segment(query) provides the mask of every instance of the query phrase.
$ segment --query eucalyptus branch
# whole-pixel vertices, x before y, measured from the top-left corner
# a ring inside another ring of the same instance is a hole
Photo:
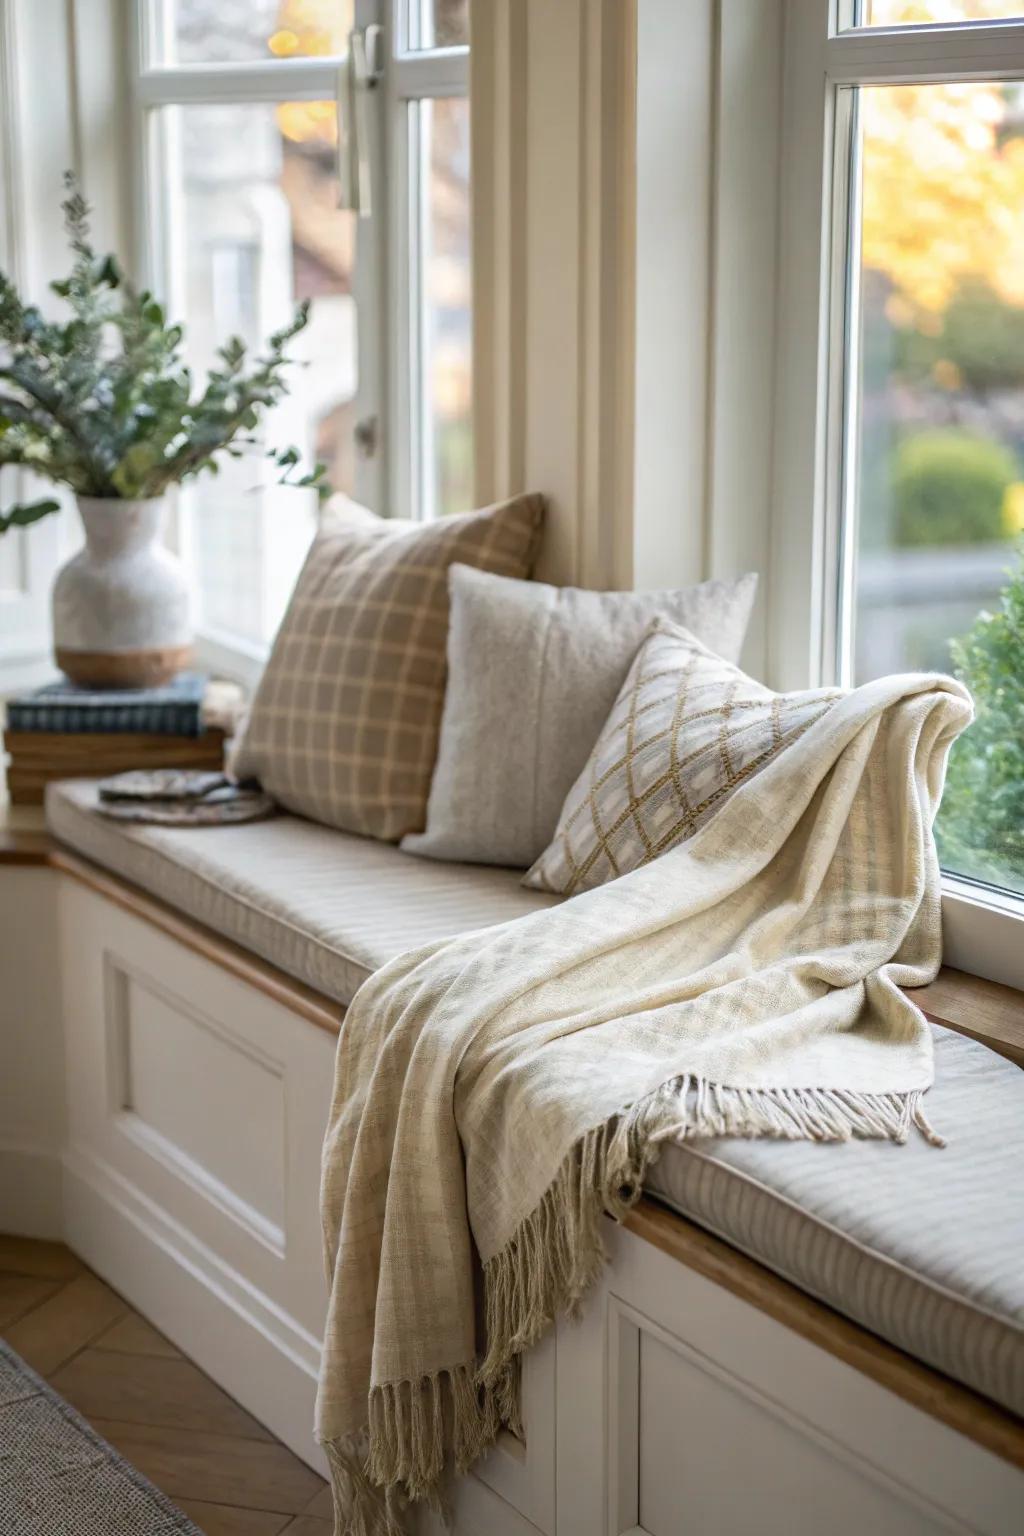
[[[0,378],[5,378],[14,383],[48,415],[54,425],[60,428],[71,441],[78,459],[78,467],[97,488],[94,494],[103,494],[102,486],[108,482],[109,477],[106,465],[96,463],[98,446],[86,433],[85,422],[66,407],[57,388],[51,386],[26,367],[0,367]]]
[[[7,396],[0,395],[0,436],[5,431],[5,425],[31,426],[43,434],[52,430],[52,422],[43,410]]]
[[[244,344],[234,337],[221,346],[218,363],[194,397],[191,374],[182,361],[183,327],[170,322],[152,293],[136,290],[112,256],[97,254],[91,240],[88,206],[70,174],[62,210],[73,259],[68,277],[50,286],[71,313],[63,323],[47,320],[35,306],[24,304],[11,280],[0,272],[0,384],[0,463],[28,464],[38,473],[81,494],[129,498],[157,497],[173,484],[216,469],[221,454],[236,455],[257,441],[253,435],[266,411],[286,394],[287,346],[308,322],[308,302],[299,306],[291,320],[268,338],[264,353],[250,362]],[[56,510],[57,502],[41,501],[0,513],[0,534]],[[289,469],[283,483],[322,486],[323,466],[298,479]]]

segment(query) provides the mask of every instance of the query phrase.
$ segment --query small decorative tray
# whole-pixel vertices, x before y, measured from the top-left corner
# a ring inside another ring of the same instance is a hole
[[[276,812],[275,802],[258,787],[237,784],[220,772],[186,769],[131,770],[100,781],[97,809],[107,817],[127,821],[183,827],[197,827],[235,824],[264,819]]]

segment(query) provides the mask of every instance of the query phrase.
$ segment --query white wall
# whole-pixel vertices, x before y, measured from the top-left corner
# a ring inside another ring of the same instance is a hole
[[[484,502],[528,488],[548,496],[549,510],[540,577],[597,586],[630,583],[629,537],[632,472],[633,203],[635,150],[636,0],[476,0],[472,13],[471,89],[474,214],[474,398],[478,499]]]
[[[766,577],[769,547],[776,290],[782,0],[640,0],[638,20],[635,481],[632,523],[633,579],[638,587],[660,586],[756,570]],[[745,654],[746,664],[761,674],[766,664],[765,595],[762,591]]]
[[[781,48],[784,0],[562,0],[556,8],[537,0],[476,0],[473,37],[477,433],[481,500],[529,487],[548,493],[551,507],[541,576],[588,585],[659,587],[767,568],[770,508]],[[757,670],[767,662],[763,600],[754,621],[746,659]]]

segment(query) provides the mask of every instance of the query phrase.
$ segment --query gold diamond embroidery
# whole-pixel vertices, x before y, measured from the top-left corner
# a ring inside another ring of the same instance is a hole
[[[685,630],[658,619],[641,646],[588,763],[567,798],[552,843],[526,876],[526,884],[568,895],[598,885],[647,863],[693,835],[738,789],[802,735],[842,696],[836,689],[777,694],[711,652]]]

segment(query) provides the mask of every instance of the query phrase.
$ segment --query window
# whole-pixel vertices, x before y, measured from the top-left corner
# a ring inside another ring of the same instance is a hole
[[[140,262],[146,279],[186,323],[191,363],[203,370],[231,334],[256,350],[302,299],[310,304],[310,324],[298,339],[291,393],[262,429],[266,446],[298,446],[306,465],[324,461],[330,486],[384,512],[425,517],[468,508],[472,495],[467,0],[150,0],[139,4],[137,103]],[[281,488],[274,466],[258,450],[180,495],[178,542],[194,563],[200,602],[200,631],[210,661],[251,679],[276,627],[315,525],[315,499],[310,492]]]
[[[819,197],[797,170],[788,182],[785,237],[807,280],[816,261],[822,296],[815,349],[805,345],[785,403],[782,481],[792,491],[813,463],[815,478],[802,531],[813,547],[810,599],[803,598],[808,674],[855,684],[889,672],[932,669],[958,672],[974,693],[979,718],[954,747],[936,835],[950,891],[986,910],[1024,919],[1024,5],[1000,0],[870,0],[831,6],[797,0],[788,47],[788,80],[796,98],[785,133],[820,129]],[[1023,981],[1004,944],[997,979]],[[797,314],[799,296],[793,288],[782,326]],[[787,526],[789,539],[801,529],[798,513]]]
[[[855,17],[854,24],[859,27],[888,27],[929,24],[953,24],[972,21],[994,20],[1021,16],[1020,0],[862,0],[859,12]]]

